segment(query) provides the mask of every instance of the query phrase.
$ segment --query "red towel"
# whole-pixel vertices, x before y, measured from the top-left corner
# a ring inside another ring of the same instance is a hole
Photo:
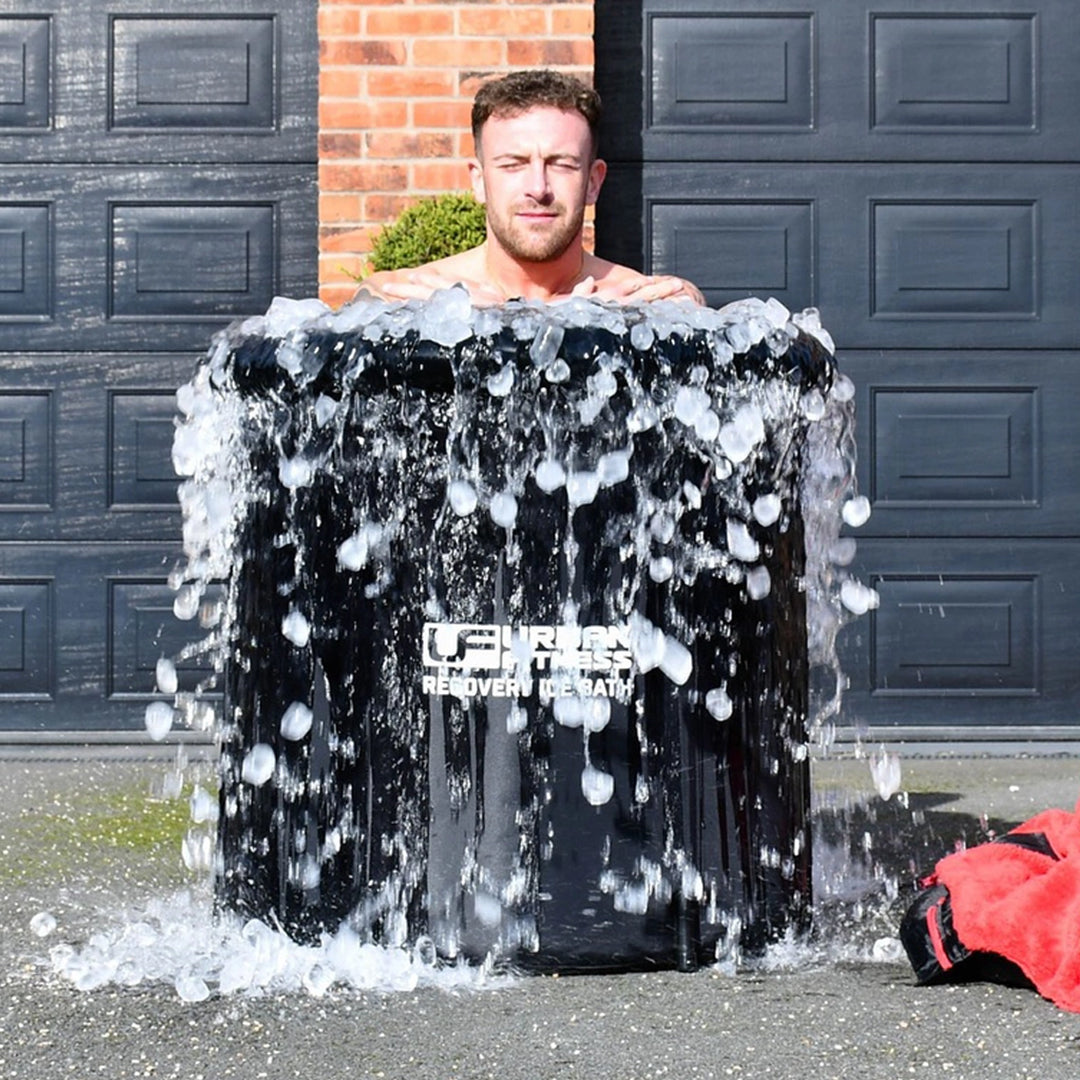
[[[948,889],[956,934],[968,950],[995,953],[1017,964],[1042,995],[1065,1009],[1080,1013],[1080,802],[1073,813],[1058,809],[1045,811],[1010,832],[1004,839],[1019,838],[1020,842],[992,842],[949,855],[936,864],[934,879]]]

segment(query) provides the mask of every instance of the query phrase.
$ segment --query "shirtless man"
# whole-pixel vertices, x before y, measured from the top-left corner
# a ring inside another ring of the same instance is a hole
[[[484,84],[476,95],[471,116],[476,157],[468,163],[474,194],[486,209],[486,239],[478,247],[416,268],[375,273],[365,280],[355,298],[372,297],[389,300],[426,299],[435,291],[462,282],[476,304],[499,304],[515,297],[547,301],[572,295],[634,304],[658,300],[683,300],[703,305],[703,295],[691,283],[671,275],[645,275],[587,252],[581,243],[585,207],[595,203],[606,173],[606,163],[595,155],[601,101],[595,91],[573,77],[547,70],[518,72]]]

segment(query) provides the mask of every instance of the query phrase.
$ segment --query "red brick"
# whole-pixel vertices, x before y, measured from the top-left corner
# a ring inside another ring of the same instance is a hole
[[[363,200],[360,195],[352,193],[328,194],[323,193],[319,198],[319,221],[323,224],[357,224],[363,219]]]
[[[389,97],[448,97],[453,95],[456,81],[451,73],[439,70],[385,70],[369,70],[367,82],[368,93],[372,98]]]
[[[324,67],[320,70],[319,79],[319,93],[321,97],[354,99],[360,94],[361,73],[354,69],[328,68]]]
[[[401,195],[372,194],[362,197],[363,221],[370,223],[391,221],[395,219],[406,209],[417,201],[416,196]]]
[[[412,182],[408,190],[423,192],[462,191],[470,188],[467,167],[463,161],[447,162],[430,161],[413,163],[410,167]]]
[[[494,11],[483,8],[460,8],[458,14],[458,28],[460,33],[466,35],[492,35],[505,38],[511,36],[544,35],[549,34],[549,10],[543,7],[535,7]]]
[[[320,42],[320,63],[328,65],[350,66],[355,65],[402,65],[406,58],[406,49],[404,43],[399,41],[333,39]]]
[[[384,35],[404,38],[409,37],[444,35],[454,32],[454,13],[450,4],[445,4],[435,8],[416,8],[404,10],[367,11],[366,16],[365,33],[369,35]]]
[[[372,158],[387,158],[394,159],[424,157],[447,157],[453,153],[454,145],[453,136],[445,133],[425,132],[396,132],[386,131],[366,135],[365,141],[368,156]]]
[[[417,38],[412,44],[414,63],[418,66],[440,67],[487,66],[502,64],[505,59],[505,47],[503,41],[490,38]]]
[[[551,9],[551,32],[553,36],[584,36],[591,37],[594,32],[594,14],[592,6],[558,7]]]
[[[561,39],[533,40],[524,39],[507,41],[507,60],[513,66],[560,66],[591,65],[593,61],[593,45],[591,41]]]
[[[318,139],[319,160],[351,158],[359,158],[363,156],[363,146],[364,136],[358,132],[321,132]]]
[[[352,37],[359,36],[361,27],[361,11],[355,7],[340,5],[330,7],[320,4],[317,17],[319,38],[342,37]]]
[[[380,162],[374,163],[348,164],[321,163],[319,167],[319,186],[321,191],[338,192],[383,191],[391,192],[404,191],[408,189],[408,171],[406,166]]]
[[[413,125],[419,128],[452,128],[456,130],[467,128],[471,120],[471,102],[459,99],[449,99],[444,101],[417,101],[413,103]]]

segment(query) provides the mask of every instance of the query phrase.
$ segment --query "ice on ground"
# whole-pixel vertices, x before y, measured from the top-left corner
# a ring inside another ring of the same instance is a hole
[[[420,937],[412,947],[390,948],[367,943],[347,926],[312,945],[300,945],[259,920],[213,915],[209,898],[199,890],[185,890],[120,913],[111,910],[106,917],[113,923],[79,946],[64,941],[52,946],[48,955],[53,972],[85,992],[107,986],[130,987],[165,986],[186,1003],[234,995],[251,997],[300,992],[319,998],[337,988],[407,993],[423,986],[453,991],[468,988],[479,990],[514,985],[513,975],[493,975],[489,967],[439,962],[430,938]]]

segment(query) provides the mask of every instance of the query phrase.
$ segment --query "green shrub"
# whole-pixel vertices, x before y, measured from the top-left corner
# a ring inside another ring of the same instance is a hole
[[[407,209],[391,224],[383,228],[375,240],[369,257],[372,271],[392,270],[412,267],[464,251],[481,243],[485,238],[485,208],[469,193],[448,193],[435,197],[423,199]]]

